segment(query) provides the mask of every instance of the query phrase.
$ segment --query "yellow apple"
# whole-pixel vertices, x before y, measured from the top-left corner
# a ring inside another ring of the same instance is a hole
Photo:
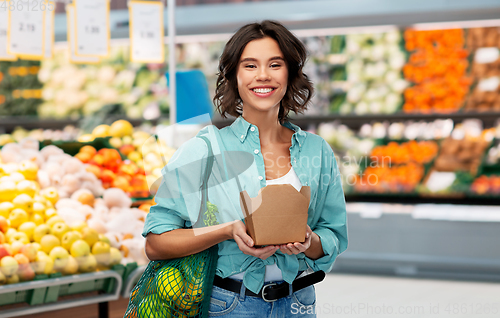
[[[25,233],[30,241],[33,241],[33,237],[34,231],[37,225],[33,222],[25,222],[18,227],[18,232],[22,232]]]
[[[36,200],[33,204],[33,208],[32,212],[39,215],[44,216],[45,214],[46,206],[41,202],[37,202]]]
[[[40,244],[42,248],[42,252],[43,251],[48,254],[54,247],[59,246],[60,246],[60,242],[58,238],[55,236],[51,234],[47,234],[42,237],[40,241]]]
[[[122,259],[122,255],[120,251],[116,248],[112,247],[110,249],[110,262],[109,266],[120,264],[120,263]]]
[[[51,230],[49,226],[45,224],[41,224],[37,226],[36,226],[35,230],[34,228],[33,238],[35,242],[40,243],[41,239],[43,236],[51,233]]]
[[[3,273],[4,275],[8,277],[12,276],[17,272],[19,265],[15,258],[11,256],[4,256],[0,261],[0,269]]]
[[[0,286],[4,284],[6,284],[6,277],[0,270]]]
[[[79,271],[84,272],[91,272],[96,270],[97,266],[97,261],[94,255],[90,254],[88,255],[77,258],[77,260],[79,267]]]
[[[81,233],[82,230],[86,227],[87,227],[87,224],[84,222],[79,222],[79,223],[72,225],[71,228],[73,231],[77,231]]]
[[[45,253],[41,251],[40,251],[38,252],[37,253],[37,257],[35,263],[32,263],[33,268],[36,274],[51,274],[53,270],[54,264],[54,262],[51,257],[50,257]]]
[[[15,242],[19,242],[22,244],[28,244],[30,241],[26,233],[22,232],[17,232],[13,234],[12,234],[9,239],[9,243],[12,244]]]
[[[39,225],[44,224],[44,219],[42,215],[38,214],[32,214],[30,218],[30,221],[34,223],[38,226]]]
[[[82,235],[79,232],[75,231],[68,231],[70,232],[66,232],[62,237],[61,242],[63,247],[69,251],[70,251],[72,244],[76,241],[82,239]]]
[[[95,256],[98,263],[100,265],[108,266],[110,262],[111,257],[110,254],[110,246],[109,244],[104,242],[98,241],[92,247],[92,254]]]
[[[24,160],[26,161],[22,161],[19,165],[18,171],[28,180],[36,180],[37,178],[38,167],[36,163],[30,160]]]
[[[47,225],[52,228],[53,225],[58,222],[64,222],[64,221],[59,215],[55,215],[49,218],[46,222]]]
[[[22,247],[26,244],[20,241],[14,241],[10,243],[11,253],[12,257],[21,252]]]
[[[23,210],[27,212],[31,212],[33,207],[33,201],[32,197],[25,193],[22,193],[17,196],[16,196],[12,202],[14,204],[15,208],[18,208]]]
[[[49,187],[44,189],[40,192],[40,193],[43,197],[49,201],[54,205],[56,204],[59,199],[59,194],[57,189],[53,187]]]
[[[82,230],[82,239],[87,242],[89,246],[93,246],[95,243],[99,241],[99,233],[94,229],[87,227],[83,229]]]
[[[7,277],[6,282],[6,284],[15,284],[19,283],[20,280],[18,275],[16,274],[13,275],[9,277]]]
[[[78,271],[78,263],[76,259],[72,256],[69,256],[68,261],[65,267],[63,268],[62,273],[68,275],[76,274]]]
[[[28,222],[29,218],[27,212],[22,209],[18,208],[14,208],[16,209],[12,210],[9,216],[10,225],[11,227],[16,229],[23,223]]]
[[[85,241],[80,239],[76,241],[71,245],[70,252],[72,256],[78,259],[80,257],[88,256],[90,253],[90,247],[88,243]]]
[[[16,233],[18,232],[13,228],[9,228],[5,233],[5,238],[6,236],[7,241],[9,241],[11,236]]]
[[[18,183],[17,182],[16,188],[19,194],[25,194],[32,198],[34,197],[37,191],[38,190],[36,185],[33,181],[27,180],[23,180]]]
[[[49,256],[53,259],[54,263],[54,270],[61,272],[67,264],[68,262],[69,255],[68,251],[61,246],[56,246],[50,251]]]
[[[51,228],[51,234],[55,235],[56,236],[61,240],[63,235],[67,232],[71,231],[70,230],[69,226],[66,223],[62,222],[57,222],[53,224]]]
[[[8,218],[10,213],[15,207],[13,203],[11,202],[4,202],[0,203],[0,216],[2,216],[7,219]],[[0,196],[1,198],[1,194]]]
[[[39,251],[41,251],[41,246],[38,242],[35,242],[31,243],[36,249],[37,253]]]
[[[45,214],[44,216],[45,220],[50,220],[50,218],[51,218],[58,215],[57,212],[58,211],[53,208],[48,208],[45,210]]]
[[[99,241],[104,242],[110,245],[111,245],[111,243],[108,237],[107,237],[103,234],[99,234]]]
[[[4,181],[0,182],[0,199],[1,197],[3,201],[11,201],[17,196],[18,192],[17,191],[16,184],[17,183],[12,180],[6,180],[8,181]]]

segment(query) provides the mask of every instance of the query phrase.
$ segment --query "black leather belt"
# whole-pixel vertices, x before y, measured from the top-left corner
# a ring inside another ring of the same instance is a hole
[[[264,285],[258,294],[246,289],[245,294],[247,296],[258,297],[267,302],[272,302],[289,295],[289,285],[286,281],[282,283],[278,284],[273,283]],[[324,280],[325,274],[323,271],[318,271],[300,278],[294,280],[292,284],[292,290],[294,292]],[[237,281],[229,278],[222,278],[216,275],[213,284],[218,287],[237,293],[240,293],[242,282]]]

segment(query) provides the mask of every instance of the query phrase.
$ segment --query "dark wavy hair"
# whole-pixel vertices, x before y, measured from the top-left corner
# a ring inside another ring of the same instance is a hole
[[[227,43],[221,56],[219,63],[219,69],[215,96],[213,100],[217,110],[223,118],[227,118],[228,114],[237,118],[242,112],[241,99],[239,95],[237,81],[237,72],[240,59],[245,47],[249,42],[266,37],[272,38],[278,43],[288,69],[288,81],[287,90],[281,102],[278,118],[281,124],[288,119],[289,112],[302,113],[306,110],[314,90],[311,82],[307,76],[302,70],[307,58],[307,52],[305,47],[302,42],[280,23],[275,21],[266,20],[260,23],[254,23],[245,25],[236,32]]]

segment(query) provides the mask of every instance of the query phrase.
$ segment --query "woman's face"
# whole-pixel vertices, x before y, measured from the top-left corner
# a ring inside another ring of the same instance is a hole
[[[247,44],[241,56],[238,67],[237,76],[238,91],[243,103],[244,112],[254,111],[265,112],[274,111],[278,114],[280,103],[285,94],[287,89],[288,71],[283,55],[277,42],[273,38],[265,37],[265,38],[254,40]]]

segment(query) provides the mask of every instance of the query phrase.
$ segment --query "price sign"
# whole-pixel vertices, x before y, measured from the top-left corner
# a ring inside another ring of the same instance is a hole
[[[164,36],[163,7],[162,2],[152,1],[129,1],[129,7],[130,21],[131,61],[145,63],[164,63]]]
[[[7,47],[8,41],[7,37],[8,27],[8,10],[6,6],[7,1],[0,1],[0,61],[12,61],[17,60],[16,56],[7,52]]]
[[[39,10],[35,10],[29,0],[17,0],[15,6],[8,7],[9,15],[8,46],[7,47],[9,53],[28,59],[42,59],[44,54],[44,44],[45,32],[44,27],[45,11]]]
[[[70,54],[70,62],[74,63],[89,64],[94,64],[99,63],[100,59],[99,57],[91,57],[77,56],[76,53],[75,38],[76,34],[75,11],[74,5],[66,5],[67,25],[67,40],[69,48]]]
[[[45,29],[44,58],[52,58],[52,55],[54,43],[54,14],[55,10],[45,10]],[[55,7],[55,3],[53,1],[49,1],[48,4],[54,7]]]
[[[83,56],[106,57],[109,53],[110,38],[109,15],[109,0],[74,0],[76,31],[75,43],[76,49],[76,55]]]

